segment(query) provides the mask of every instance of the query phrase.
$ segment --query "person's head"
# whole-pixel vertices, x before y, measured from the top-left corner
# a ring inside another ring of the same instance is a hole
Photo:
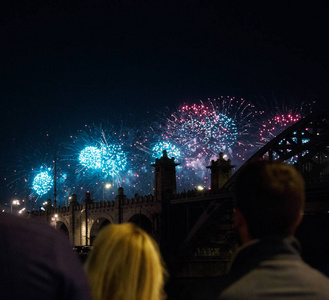
[[[243,243],[253,238],[261,238],[272,235],[278,235],[287,236],[294,233],[302,218],[305,202],[305,197],[304,180],[300,174],[293,166],[277,161],[259,160],[248,163],[241,171],[237,178],[235,187],[236,207],[236,227]]]
[[[108,225],[99,233],[94,242],[92,251],[86,263],[86,269],[89,282],[94,300],[103,300],[107,299],[116,300],[136,300],[151,299],[157,300],[161,299],[164,294],[163,289],[165,272],[158,247],[154,240],[142,229],[131,223]]]

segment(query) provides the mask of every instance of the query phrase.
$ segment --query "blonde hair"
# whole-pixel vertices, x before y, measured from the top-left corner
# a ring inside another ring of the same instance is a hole
[[[107,226],[99,233],[94,242],[93,249],[85,265],[92,294],[94,300],[103,300],[107,299],[116,300],[158,300],[163,298],[164,294],[163,288],[166,272],[163,266],[158,246],[154,240],[142,229],[131,223],[125,223],[121,224],[112,224]]]

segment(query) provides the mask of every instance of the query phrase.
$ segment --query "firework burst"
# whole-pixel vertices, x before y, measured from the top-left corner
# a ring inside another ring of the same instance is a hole
[[[253,105],[242,99],[236,99],[233,97],[221,97],[213,100],[201,101],[197,104],[183,106],[173,113],[167,118],[166,127],[166,136],[180,145],[188,152],[191,159],[199,158],[207,163],[213,158],[218,156],[219,152],[225,152],[234,157],[233,151],[238,147],[249,144],[248,136],[255,118],[258,113]]]
[[[301,119],[302,117],[300,113],[296,113],[288,112],[287,113],[283,113],[275,115],[271,118],[266,121],[265,120],[261,126],[259,136],[260,134],[260,142],[265,144],[271,140],[288,127],[292,125]]]
[[[126,195],[132,198],[135,193],[143,193],[147,194],[153,192],[153,187],[151,178],[153,173],[150,166],[152,162],[151,161],[147,151],[140,151],[142,143],[138,140],[143,134],[134,127],[121,124],[118,126],[112,125],[107,123],[106,125],[86,125],[84,130],[80,130],[77,135],[71,136],[70,141],[66,148],[67,150],[66,160],[69,171],[70,177],[75,179],[71,181],[71,193],[82,194],[87,191],[92,191],[95,199],[99,199],[102,195],[103,189],[105,183],[111,183],[113,187],[111,193],[113,199],[117,192],[114,187],[123,186]]]
[[[217,159],[220,152],[226,153],[232,160],[236,164],[241,164],[255,148],[248,138],[250,138],[250,133],[253,129],[254,119],[258,117],[258,112],[252,104],[242,99],[237,99],[233,97],[222,97],[215,99],[210,99],[189,105],[183,105],[174,111],[163,117],[164,121],[158,125],[158,129],[161,133],[156,134],[157,137],[161,137],[163,141],[173,144],[179,149],[180,157],[178,156],[181,167],[177,169],[178,187],[194,188],[199,185],[209,186],[209,176],[206,166],[210,164],[212,159]]]
[[[41,171],[34,177],[32,185],[33,189],[33,191],[34,189],[39,196],[44,195],[48,193],[52,188],[54,184],[54,179],[50,172],[51,170],[51,168],[46,169],[48,170],[42,171]]]
[[[154,121],[148,119],[141,122],[134,120],[132,126],[122,121],[113,120],[111,124],[107,121],[101,125],[87,125],[67,140],[56,142],[51,134],[45,133],[24,147],[24,152],[20,147],[20,154],[10,171],[7,182],[14,195],[25,192],[34,204],[34,208],[38,208],[41,202],[53,197],[56,192],[58,205],[66,205],[70,195],[74,193],[82,200],[87,191],[91,192],[94,199],[99,202],[103,197],[105,184],[110,182],[113,188],[105,193],[105,200],[113,200],[117,192],[116,187],[123,187],[126,195],[131,198],[137,193],[144,195],[154,192],[154,169],[150,165],[162,156],[163,150],[167,150],[168,156],[175,158],[175,162],[180,164],[176,170],[178,192],[193,189],[200,185],[210,188],[210,171],[205,167],[210,165],[212,160],[217,160],[220,152],[224,152],[237,169],[259,148],[311,111],[311,105],[302,105],[296,109],[277,105],[272,109],[265,105],[266,110],[259,110],[246,100],[223,96],[215,99],[209,99],[191,104],[184,104],[173,110],[168,110]],[[57,191],[54,190],[55,177]]]
[[[299,105],[286,105],[283,103],[280,105],[276,99],[273,106],[269,106],[267,110],[262,112],[262,116],[261,121],[259,127],[259,135],[260,139],[257,147],[261,147],[274,138],[279,134],[289,127],[303,118],[307,115],[311,113],[315,102],[303,102]]]
[[[315,101],[305,101],[300,104],[296,105],[287,105],[283,103],[285,102],[279,103],[274,97],[272,104],[268,104],[265,99],[261,99],[263,106],[268,108],[261,112],[262,117],[259,124],[258,135],[260,138],[256,143],[258,148],[262,148],[264,146],[270,141],[281,133],[286,129],[294,124],[312,112],[312,110],[315,104]],[[286,162],[292,164],[296,163],[298,157],[292,157]],[[302,143],[307,143],[309,139],[304,139]],[[275,160],[278,157],[274,157]]]
[[[19,199],[24,199],[28,210],[38,209],[48,199],[53,199],[54,193],[54,183],[56,177],[57,190],[56,192],[58,196],[59,204],[64,204],[67,197],[67,190],[66,185],[67,179],[67,175],[63,167],[62,161],[58,154],[61,150],[61,146],[52,132],[40,132],[35,138],[29,138],[29,142],[23,145],[17,146],[15,155],[13,155],[13,161],[9,162],[9,166],[7,170],[7,185],[13,196]],[[57,166],[55,171],[55,160]]]
[[[165,151],[166,149],[168,157],[174,157],[174,158],[179,160],[181,157],[181,152],[179,148],[173,144],[167,141],[168,142],[158,142],[154,144],[151,150],[152,157],[154,158],[158,158],[162,157],[164,149]]]

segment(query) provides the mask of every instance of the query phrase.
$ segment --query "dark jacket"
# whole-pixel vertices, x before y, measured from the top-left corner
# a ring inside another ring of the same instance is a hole
[[[61,234],[56,230],[45,224],[0,212],[0,291],[2,300],[11,299],[30,299],[49,300],[53,299],[82,300],[90,300],[91,298],[85,274],[81,264],[69,243],[68,238]]]
[[[284,238],[276,236],[272,236],[258,241],[254,241],[240,249],[233,261],[226,283],[226,287],[222,293],[219,299],[273,299],[308,299],[312,300],[321,299],[329,299],[329,278],[306,264],[301,258],[299,249],[300,249],[298,241],[293,237]]]

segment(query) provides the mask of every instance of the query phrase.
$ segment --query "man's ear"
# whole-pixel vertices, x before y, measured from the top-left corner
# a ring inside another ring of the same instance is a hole
[[[235,209],[235,212],[234,225],[237,229],[238,228],[242,226],[244,226],[245,222],[245,218],[242,213],[239,209]]]
[[[295,224],[293,224],[293,226],[291,228],[291,234],[295,234],[295,232],[298,227],[302,221],[303,217],[303,212],[301,211],[296,220]]]
[[[236,209],[235,208],[235,212],[234,225],[239,234],[242,244],[243,244],[251,240],[251,237],[249,231],[248,225],[246,221],[245,217],[241,211],[242,210]]]
[[[303,219],[303,214],[305,214],[301,211],[298,218],[296,223],[296,227],[298,227],[302,221]]]

